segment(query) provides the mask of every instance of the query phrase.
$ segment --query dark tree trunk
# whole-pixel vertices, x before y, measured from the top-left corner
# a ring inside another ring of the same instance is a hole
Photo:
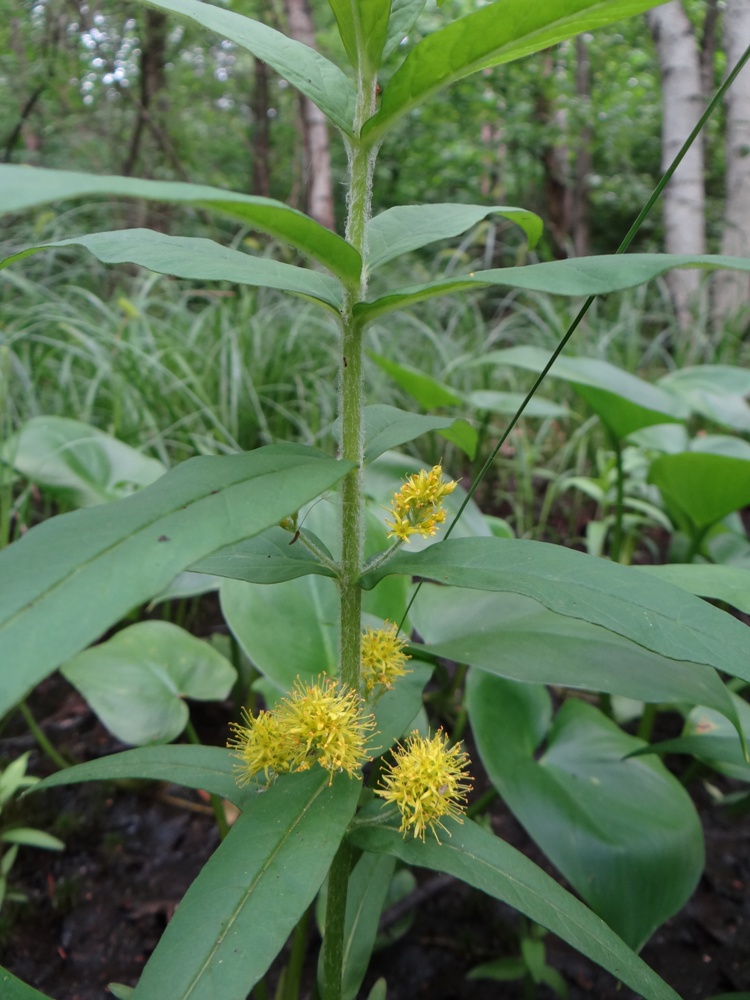
[[[267,66],[263,61],[255,59],[254,85],[251,104],[252,118],[251,137],[252,165],[251,190],[255,196],[270,197],[270,120],[268,115],[269,101],[269,83]]]

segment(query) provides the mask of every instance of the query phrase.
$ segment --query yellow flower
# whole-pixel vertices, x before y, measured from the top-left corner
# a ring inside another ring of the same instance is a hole
[[[398,629],[395,624],[386,622],[384,627],[379,629],[369,628],[362,634],[361,649],[362,677],[368,696],[379,684],[384,688],[390,688],[397,677],[405,675],[404,665],[411,657],[403,651],[407,641],[398,635]]]
[[[361,700],[353,690],[347,690],[333,678],[322,676],[313,684],[304,683],[298,677],[289,696],[281,700],[272,712],[261,712],[256,718],[244,713],[245,725],[233,724],[234,735],[228,745],[240,762],[235,767],[238,783],[246,784],[254,774],[263,771],[267,780],[279,773],[308,770],[316,762],[330,773],[330,781],[336,771],[345,771],[351,776],[370,758],[364,746],[375,722],[372,716],[363,717]]]
[[[422,470],[417,474],[410,476],[400,491],[395,493],[389,509],[391,519],[386,521],[389,537],[395,537],[403,541],[408,541],[411,534],[420,534],[425,537],[434,535],[438,525],[443,523],[447,517],[442,502],[457,486],[456,481],[442,482],[442,466],[436,465],[429,472]]]
[[[383,778],[385,789],[376,789],[376,794],[397,805],[402,817],[400,830],[405,836],[412,827],[414,837],[424,839],[428,826],[437,838],[436,825],[446,829],[441,821],[442,817],[451,817],[461,822],[467,793],[471,788],[466,770],[469,759],[459,744],[449,747],[447,735],[441,730],[433,738],[422,738],[416,730],[407,740],[405,746],[398,745],[394,751],[394,761]]]
[[[238,763],[233,766],[238,785],[246,785],[256,773],[263,771],[266,781],[270,781],[269,772],[276,774],[290,770],[289,758],[291,749],[285,740],[276,715],[262,710],[255,718],[243,709],[242,715],[245,725],[234,723],[229,724],[234,734],[227,743]]]

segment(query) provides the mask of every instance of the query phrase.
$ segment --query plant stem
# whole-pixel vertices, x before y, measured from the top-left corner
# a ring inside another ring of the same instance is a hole
[[[616,467],[616,491],[614,533],[610,554],[613,562],[621,562],[623,535],[624,489],[624,474],[621,443],[612,431],[610,436],[615,455]]]
[[[341,561],[339,579],[340,607],[340,679],[359,693],[361,687],[361,590],[359,582],[362,571],[364,543],[362,484],[364,445],[363,422],[364,405],[362,328],[354,313],[355,306],[365,298],[367,283],[367,266],[363,266],[359,282],[346,287],[341,317],[342,335],[342,356],[340,374],[341,457],[355,463],[355,467],[343,480],[341,490]],[[366,255],[366,227],[371,215],[371,188],[376,151],[358,140],[362,125],[375,110],[376,94],[376,78],[360,72],[355,119],[355,137],[348,143],[349,183],[346,237],[365,261]],[[348,881],[351,865],[351,847],[343,840],[332,862],[329,874],[323,964],[323,1000],[342,1000],[343,946]]]
[[[214,815],[221,840],[225,839],[229,831],[229,827],[221,799],[217,794],[210,793],[210,802]],[[190,743],[198,746],[202,745],[197,733],[190,719],[188,719],[185,729],[186,734]]]
[[[30,731],[36,740],[41,749],[58,768],[65,769],[71,766],[69,761],[67,761],[48,739],[41,728],[38,724],[25,701],[21,701],[18,707]]]

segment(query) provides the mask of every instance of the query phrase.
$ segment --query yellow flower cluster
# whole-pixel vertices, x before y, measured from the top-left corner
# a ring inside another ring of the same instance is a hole
[[[424,839],[428,827],[437,837],[436,826],[446,829],[440,819],[450,816],[461,823],[467,793],[471,788],[466,770],[469,759],[459,744],[449,747],[447,735],[441,730],[433,738],[423,738],[415,731],[407,740],[404,746],[398,745],[394,751],[394,759],[383,779],[385,788],[376,790],[376,794],[398,806],[402,819],[400,830],[405,836],[412,828],[414,837]]]
[[[308,684],[298,678],[289,696],[282,699],[271,712],[261,711],[256,717],[243,712],[243,724],[232,724],[233,736],[227,744],[239,762],[234,766],[238,784],[247,784],[254,775],[262,771],[267,781],[277,774],[309,770],[315,762],[330,773],[330,781],[336,772],[345,771],[352,777],[370,757],[365,748],[368,737],[374,726],[374,717],[363,716],[361,700],[353,690],[348,690],[332,678],[321,675],[314,684]]]
[[[386,622],[384,627],[379,629],[369,628],[363,633],[361,640],[361,654],[362,678],[368,697],[378,685],[386,689],[391,688],[395,679],[406,674],[405,663],[411,658],[404,650],[407,641],[398,635],[398,628],[395,624]]]
[[[442,482],[442,465],[436,465],[428,473],[425,469],[409,477],[403,487],[394,496],[389,509],[390,519],[386,521],[388,535],[407,542],[411,534],[420,534],[425,537],[435,534],[438,525],[443,523],[447,516],[442,502],[457,486],[456,481]]]

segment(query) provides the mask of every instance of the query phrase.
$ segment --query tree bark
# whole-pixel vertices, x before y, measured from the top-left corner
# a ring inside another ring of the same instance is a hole
[[[724,225],[721,252],[725,254],[750,257],[750,71],[746,66],[734,82],[726,97],[726,195]],[[740,309],[750,309],[750,275],[734,272],[719,272],[714,281],[714,308],[717,319],[722,324],[739,317]],[[724,16],[724,39],[728,71],[733,68],[750,43],[750,5],[747,0],[728,0]],[[747,312],[744,319],[746,325],[749,319]]]
[[[141,44],[139,93],[140,100],[137,118],[127,155],[123,167],[123,175],[130,176],[134,171],[140,155],[142,138],[150,119],[155,122],[157,118],[153,112],[156,99],[165,86],[165,74],[166,48],[168,24],[166,15],[162,12],[147,8],[144,12],[143,33]]]
[[[252,165],[251,192],[257,196],[270,197],[270,122],[268,114],[269,104],[269,90],[268,69],[265,62],[255,58],[254,84],[251,105],[253,122],[251,131]]]
[[[692,26],[679,0],[673,0],[663,6],[654,9],[647,14],[648,24],[657,46],[662,82],[662,170],[667,168],[695,125],[703,110],[704,100],[701,85],[701,68],[697,42]],[[668,253],[703,254],[706,248],[705,221],[704,157],[702,145],[699,139],[691,147],[664,192],[663,202],[666,248]],[[679,270],[669,273],[668,284],[680,327],[686,330],[691,321],[691,306],[700,288],[700,272],[696,270]]]
[[[329,229],[335,229],[333,201],[333,189],[327,123],[325,116],[309,98],[300,96],[304,154],[304,170],[307,210],[311,217]],[[290,36],[314,49],[315,39],[311,10],[307,0],[285,0]]]
[[[589,208],[590,197],[589,178],[592,166],[591,146],[593,137],[590,122],[590,62],[587,42],[584,37],[579,35],[576,39],[576,94],[579,104],[579,113],[584,121],[577,133],[576,142],[574,185],[572,212],[572,225],[574,256],[587,256],[590,251]]]

